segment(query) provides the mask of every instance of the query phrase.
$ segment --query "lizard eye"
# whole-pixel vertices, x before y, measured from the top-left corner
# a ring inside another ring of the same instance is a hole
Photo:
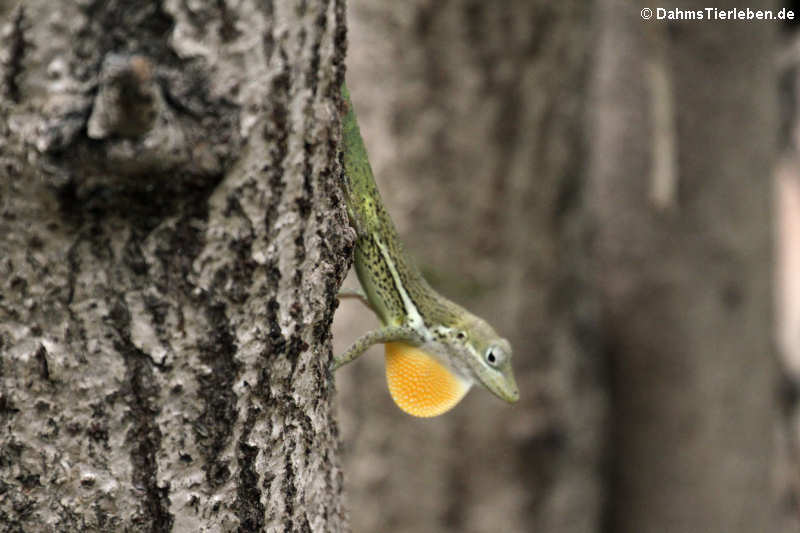
[[[491,347],[487,349],[485,356],[486,360],[489,365],[494,367],[498,364],[499,358],[495,348]]]
[[[466,339],[466,334],[462,331],[458,331],[456,335],[456,337],[458,340],[462,340]]]

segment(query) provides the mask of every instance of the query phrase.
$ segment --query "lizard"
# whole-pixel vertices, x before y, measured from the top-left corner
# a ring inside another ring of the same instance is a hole
[[[385,347],[386,377],[391,396],[399,408],[412,416],[429,417],[440,415],[454,407],[466,394],[474,383],[480,383],[496,396],[511,404],[520,398],[511,363],[512,349],[509,342],[498,335],[487,322],[436,292],[424,278],[405,248],[380,196],[347,87],[342,84],[342,96],[345,107],[342,125],[345,203],[350,221],[356,232],[354,267],[363,290],[341,290],[339,298],[358,298],[377,315],[382,326],[361,336],[342,354],[334,358],[333,371],[356,359],[373,345],[383,343]]]

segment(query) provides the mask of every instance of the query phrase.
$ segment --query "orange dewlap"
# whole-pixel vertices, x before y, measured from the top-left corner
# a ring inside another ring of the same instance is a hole
[[[417,348],[404,343],[385,343],[386,375],[390,394],[398,407],[408,414],[418,417],[433,417],[444,413],[456,405],[469,390],[470,383],[454,374],[437,360]]]

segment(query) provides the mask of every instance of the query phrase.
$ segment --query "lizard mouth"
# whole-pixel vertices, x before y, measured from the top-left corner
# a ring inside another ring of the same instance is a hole
[[[503,397],[503,399],[510,403],[516,403],[519,399],[520,396],[518,387],[514,383],[514,387],[508,390],[506,396]]]
[[[520,395],[519,390],[513,375],[504,371],[502,375],[484,376],[489,378],[483,381],[489,391],[499,398],[509,403],[516,403],[519,399]]]
[[[519,399],[520,396],[518,388],[512,376],[510,382],[506,383],[502,391],[499,395],[502,399],[509,403],[516,403]]]

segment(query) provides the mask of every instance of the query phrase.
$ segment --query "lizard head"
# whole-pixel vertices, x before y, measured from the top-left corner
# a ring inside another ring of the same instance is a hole
[[[515,380],[511,363],[512,355],[512,350],[509,342],[498,335],[488,323],[476,316],[466,313],[468,318],[449,329],[448,346],[455,354],[475,380],[483,385],[496,396],[510,403],[516,402],[519,398],[519,390]]]
[[[459,325],[442,326],[434,328],[436,340],[423,346],[412,346],[403,342],[386,342],[386,375],[390,393],[398,407],[412,416],[429,417],[440,415],[454,407],[464,397],[473,382],[479,382],[500,398],[508,402],[516,402],[520,397],[511,366],[511,347],[507,340],[500,338],[486,322],[462,310]]]

